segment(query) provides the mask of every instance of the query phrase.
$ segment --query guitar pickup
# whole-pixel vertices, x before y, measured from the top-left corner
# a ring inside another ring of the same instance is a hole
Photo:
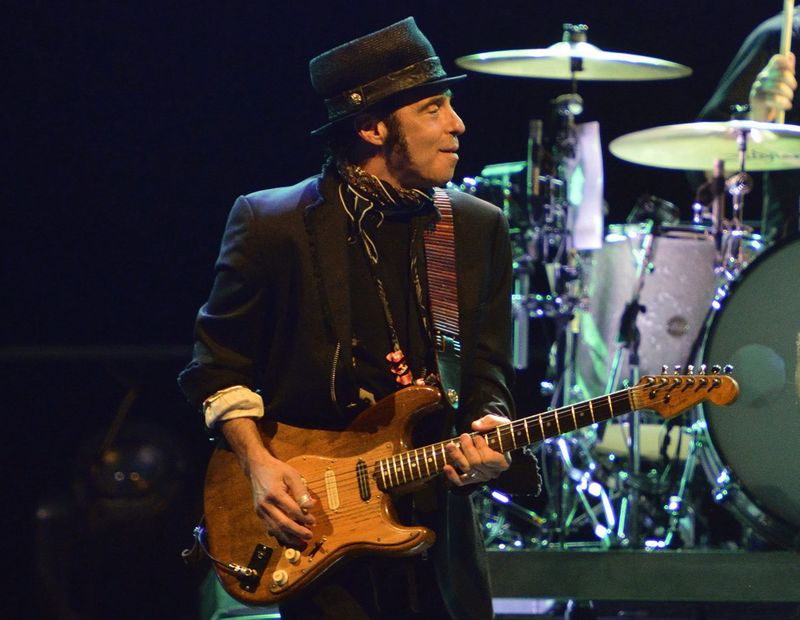
[[[239,579],[241,589],[251,593],[255,592],[259,584],[261,577],[265,570],[273,552],[271,548],[259,543],[255,548],[248,564],[248,568],[256,572],[254,576],[241,576]]]
[[[367,465],[365,461],[359,460],[356,465],[356,472],[360,497],[362,501],[368,501],[371,496],[371,492],[369,482],[369,477]]]

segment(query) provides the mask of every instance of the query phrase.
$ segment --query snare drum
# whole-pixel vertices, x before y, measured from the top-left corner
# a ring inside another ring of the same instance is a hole
[[[800,449],[800,286],[800,239],[794,239],[774,247],[758,256],[733,284],[727,296],[715,304],[697,359],[708,364],[732,364],[741,392],[736,402],[726,408],[704,403],[695,414],[702,432],[699,456],[716,500],[727,505],[736,516],[765,539],[777,545],[797,548],[800,544],[800,476],[794,467]]]

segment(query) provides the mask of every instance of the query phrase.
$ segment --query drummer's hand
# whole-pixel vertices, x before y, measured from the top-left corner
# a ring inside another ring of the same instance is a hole
[[[751,88],[749,99],[751,109],[750,118],[757,121],[773,121],[779,111],[785,111],[791,109],[793,96],[797,86],[797,81],[795,77],[795,57],[792,52],[785,55],[774,55],[765,67],[757,76]]]

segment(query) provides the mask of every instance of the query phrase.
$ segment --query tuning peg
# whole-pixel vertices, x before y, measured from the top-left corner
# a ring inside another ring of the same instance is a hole
[[[722,370],[720,366],[718,365],[713,365],[712,368],[712,373],[716,375],[716,374],[720,374],[721,370]]]
[[[682,374],[682,366],[680,365],[675,365],[674,368],[674,374],[677,375],[678,375]]]
[[[668,374],[668,366],[666,365],[662,365],[661,370],[661,374],[664,375]]]
[[[691,364],[687,366],[687,374],[689,375],[693,375],[694,373],[694,365],[691,365]]]
[[[703,375],[707,374],[707,365],[703,363],[700,367],[700,374]]]
[[[733,373],[734,369],[733,365],[727,364],[723,367],[723,372],[727,375],[729,375]]]

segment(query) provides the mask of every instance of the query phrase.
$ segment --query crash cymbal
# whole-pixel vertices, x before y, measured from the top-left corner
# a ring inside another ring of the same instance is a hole
[[[679,170],[712,170],[715,160],[723,160],[727,171],[739,170],[739,154],[738,137],[742,132],[746,132],[745,170],[750,172],[784,170],[800,168],[800,126],[742,120],[722,122],[700,122],[657,127],[628,134],[615,139],[608,145],[611,153],[623,160],[647,166]]]
[[[530,49],[499,51],[474,54],[458,58],[455,63],[466,70],[505,76],[571,80],[574,76],[576,80],[634,81],[672,79],[688,76],[692,71],[689,67],[665,60],[630,54],[604,51],[584,41],[574,42],[563,41],[542,49]],[[572,66],[572,60],[579,61],[574,72]]]

